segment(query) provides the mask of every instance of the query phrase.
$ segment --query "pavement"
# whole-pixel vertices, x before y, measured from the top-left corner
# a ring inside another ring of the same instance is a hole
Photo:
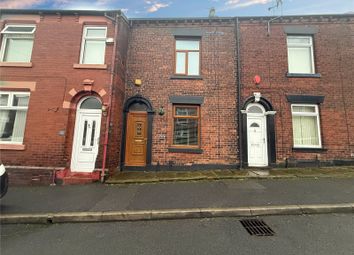
[[[12,223],[49,223],[82,222],[124,221],[147,220],[224,217],[247,217],[263,215],[290,215],[332,213],[354,213],[354,167],[344,167],[342,168],[320,168],[315,171],[310,169],[295,170],[291,175],[284,170],[256,171],[242,173],[244,177],[233,177],[238,174],[231,172],[234,176],[230,178],[198,179],[192,180],[183,178],[171,180],[166,172],[162,175],[169,177],[169,181],[156,181],[156,176],[152,179],[148,175],[144,183],[142,174],[135,180],[134,184],[97,184],[64,186],[10,187],[5,197],[1,200],[0,207],[1,213],[0,218],[1,224]],[[275,176],[271,171],[277,171]],[[137,172],[131,175],[139,175]]]

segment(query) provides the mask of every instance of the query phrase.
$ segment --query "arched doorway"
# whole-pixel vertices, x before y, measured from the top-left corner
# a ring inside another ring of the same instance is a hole
[[[145,98],[141,96],[135,96],[128,99],[125,104],[124,109],[124,130],[122,161],[124,166],[129,167],[143,167],[151,164],[151,157],[152,135],[152,119],[154,112],[151,103]]]
[[[265,111],[264,107],[260,104],[256,103],[253,103],[248,105],[246,109],[247,115],[247,136],[248,144],[247,148],[248,156],[248,166],[259,167],[268,166],[267,138],[266,123]]]
[[[262,167],[276,164],[275,118],[276,111],[274,111],[272,104],[265,98],[260,95],[256,97],[253,96],[246,99],[241,110],[242,116],[241,121],[242,135],[241,140],[242,152],[242,166]]]
[[[101,124],[102,104],[98,98],[90,96],[91,97],[86,97],[80,100],[77,106],[76,115],[74,135],[73,140],[73,144],[71,162],[71,171],[75,172],[91,172],[94,170],[99,147],[100,130]]]

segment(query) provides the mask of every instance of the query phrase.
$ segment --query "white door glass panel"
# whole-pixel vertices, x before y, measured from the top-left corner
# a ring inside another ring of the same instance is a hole
[[[189,52],[188,55],[188,75],[199,75],[199,52]]]
[[[31,58],[32,51],[33,45],[33,39],[15,38],[7,38],[6,44],[6,48],[4,56],[4,61],[7,62],[30,62]]]
[[[184,74],[185,72],[186,53],[182,52],[177,52],[176,55],[176,73],[179,74]]]
[[[311,48],[307,47],[301,47],[295,48],[297,47],[292,47],[288,49],[288,57],[289,69],[289,73],[313,73],[312,67],[312,63]]]
[[[91,40],[86,40],[85,44],[85,48],[83,58],[83,63],[86,64],[104,64],[105,46],[105,41]]]
[[[186,40],[176,40],[176,50],[199,50],[199,39],[198,41]]]

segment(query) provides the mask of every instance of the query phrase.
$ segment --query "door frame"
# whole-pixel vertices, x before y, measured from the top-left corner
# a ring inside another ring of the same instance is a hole
[[[253,164],[251,165],[249,161],[250,161],[249,156],[250,143],[247,144],[248,161],[248,165],[252,167],[264,167],[268,166],[268,152],[267,143],[268,145],[267,138],[267,131],[266,120],[265,111],[264,107],[260,104],[256,103],[252,103],[248,105],[246,109],[247,113],[247,139],[248,141],[251,134],[248,129],[250,120],[253,119],[259,119],[262,123],[262,131],[263,137],[261,137],[265,140],[264,145],[263,153],[264,161],[260,164]],[[253,106],[259,107],[262,111],[262,113],[252,113],[248,112],[248,109]]]
[[[72,145],[72,149],[70,163],[70,170],[76,172],[90,172],[92,171],[83,170],[81,171],[73,168],[74,164],[75,159],[76,161],[77,148],[77,144],[79,139],[77,138],[79,130],[79,126],[78,124],[82,115],[85,114],[91,114],[95,115],[99,114],[100,115],[99,124],[99,128],[101,133],[102,110],[100,109],[80,109],[81,105],[86,99],[90,98],[94,98],[98,100],[102,105],[102,101],[97,97],[93,96],[83,96],[85,97],[81,98],[77,104],[76,111],[73,136]],[[95,163],[96,163],[97,158],[96,156]],[[98,145],[98,151],[99,149],[99,143]],[[100,138],[100,133],[99,136]]]
[[[122,133],[121,152],[121,161],[120,166],[122,170],[129,168],[129,169],[138,168],[138,169],[151,167],[152,155],[152,135],[153,117],[155,112],[150,101],[146,98],[145,98],[140,95],[136,95],[127,99],[124,105],[123,112],[123,129]],[[146,106],[147,118],[147,136],[146,159],[146,167],[139,167],[125,166],[126,140],[127,122],[129,110],[131,106],[136,103],[144,104]]]
[[[257,103],[263,106],[265,110],[264,114],[266,119],[266,130],[268,161],[268,166],[276,166],[276,146],[275,123],[275,117],[276,111],[274,111],[272,104],[265,98],[263,96],[259,97],[251,96],[245,100],[240,112],[241,116],[240,121],[241,119],[241,144],[238,145],[242,148],[242,163],[241,167],[248,167],[248,142],[247,133],[248,135],[247,128],[247,106],[252,103]]]

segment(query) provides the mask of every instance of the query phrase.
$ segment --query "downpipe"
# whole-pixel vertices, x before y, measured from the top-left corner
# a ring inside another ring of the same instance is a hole
[[[109,136],[110,126],[111,114],[112,102],[113,90],[113,86],[115,70],[115,58],[117,45],[118,25],[118,20],[120,16],[120,13],[117,13],[115,19],[112,18],[105,14],[104,16],[116,24],[115,25],[114,40],[112,56],[111,61],[111,73],[109,91],[108,113],[107,115],[106,122],[106,126],[104,142],[102,167],[101,174],[101,183],[104,183],[105,177],[105,172],[107,157],[107,151]]]

